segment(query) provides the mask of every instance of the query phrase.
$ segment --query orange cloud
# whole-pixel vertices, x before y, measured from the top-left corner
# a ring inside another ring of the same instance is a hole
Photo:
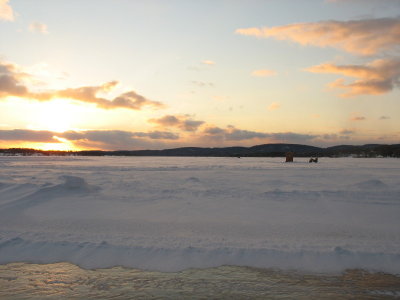
[[[121,94],[113,99],[111,100],[105,99],[97,96],[98,93],[103,92],[107,92],[113,87],[119,83],[116,81],[112,81],[99,86],[92,86],[76,88],[61,90],[54,94],[58,97],[67,98],[84,102],[93,103],[97,105],[98,107],[106,109],[120,108],[124,108],[136,110],[140,110],[144,106],[151,106],[157,108],[163,107],[162,103],[155,101],[149,100],[133,91],[131,91]]]
[[[347,84],[344,78],[340,78],[330,83],[327,87],[349,90],[340,96],[344,97],[348,97],[360,95],[375,95],[389,92],[399,85],[400,79],[400,59],[378,59],[364,65],[343,65],[339,66],[330,63],[326,63],[308,68],[305,70],[314,73],[324,73],[339,74],[348,77],[352,77],[357,79]]]
[[[0,20],[11,21],[15,20],[14,19],[14,13],[12,7],[8,4],[9,0],[0,0]]]
[[[192,120],[189,116],[185,115],[176,115],[178,116],[171,115],[167,115],[163,117],[158,119],[150,119],[149,122],[157,124],[163,127],[176,127],[181,129],[185,131],[192,132],[196,131],[201,125],[205,123],[204,121]]]
[[[200,63],[211,66],[215,65],[215,62],[210,60],[204,60]]]
[[[279,107],[281,106],[280,103],[276,102],[271,103],[268,107],[268,110],[271,111],[281,108]]]
[[[254,36],[260,38],[275,38],[279,40],[289,40],[304,45],[309,45],[321,47],[333,47],[341,49],[351,53],[363,55],[372,55],[382,51],[392,49],[400,45],[400,18],[381,18],[379,19],[370,19],[351,21],[325,21],[310,23],[298,23],[281,26],[256,28],[258,27],[237,29],[235,33],[243,35]]]
[[[123,93],[111,100],[99,97],[98,94],[102,92],[104,93],[108,92],[119,83],[116,81],[112,81],[99,86],[87,86],[54,91],[35,92],[30,90],[26,85],[26,79],[31,80],[32,76],[21,71],[16,65],[8,63],[2,63],[0,60],[0,99],[9,96],[15,96],[27,99],[32,99],[40,101],[48,101],[55,98],[66,98],[82,102],[92,103],[101,108],[107,109],[124,108],[136,110],[140,110],[145,106],[149,106],[155,108],[161,108],[165,106],[157,101],[150,100],[141,95],[137,94],[135,91],[131,91]]]
[[[254,70],[251,74],[252,76],[261,77],[273,76],[277,74],[275,71],[271,70],[263,69],[259,69],[261,70]]]

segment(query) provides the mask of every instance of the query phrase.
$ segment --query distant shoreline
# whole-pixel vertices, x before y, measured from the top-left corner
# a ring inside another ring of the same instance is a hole
[[[223,147],[219,148],[191,147],[186,147],[158,150],[115,150],[117,151],[97,150],[66,151],[52,150],[44,150],[25,148],[20,148],[0,149],[0,156],[160,156],[183,157],[285,157],[286,152],[293,152],[295,157],[345,157],[349,156],[360,157],[400,157],[400,144],[394,144],[390,145],[384,144],[369,144],[357,146],[351,145],[340,145],[325,148],[298,144],[284,144],[266,144],[249,147]]]

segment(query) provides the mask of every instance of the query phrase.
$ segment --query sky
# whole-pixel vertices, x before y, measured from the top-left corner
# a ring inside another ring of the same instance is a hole
[[[159,149],[192,146],[210,147],[247,146],[269,143],[298,143],[325,147],[342,144],[392,144],[400,142],[400,0],[135,0],[0,0],[0,148],[24,147],[49,150],[70,150],[91,149],[114,150]]]

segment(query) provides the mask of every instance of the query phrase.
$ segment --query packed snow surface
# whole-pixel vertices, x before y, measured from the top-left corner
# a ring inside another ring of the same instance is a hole
[[[400,159],[322,158],[318,164],[309,164],[306,158],[299,158],[293,163],[283,163],[283,158],[241,158],[113,157],[0,157],[0,263],[23,261],[39,263],[71,262],[87,268],[109,267],[118,265],[152,270],[173,271],[196,267],[210,267],[222,265],[238,265],[298,270],[316,272],[338,272],[348,268],[358,268],[400,274]]]

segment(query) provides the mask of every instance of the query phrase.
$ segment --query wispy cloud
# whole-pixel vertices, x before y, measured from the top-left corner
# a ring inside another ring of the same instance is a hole
[[[166,116],[156,119],[150,119],[149,122],[154,123],[160,126],[165,127],[175,127],[188,132],[193,132],[197,130],[201,125],[205,123],[204,121],[194,120],[189,117],[191,116],[185,115],[166,115]]]
[[[28,28],[29,30],[30,31],[34,33],[49,34],[48,29],[46,24],[39,22],[34,22],[30,24]]]
[[[400,18],[381,18],[377,19],[372,19],[345,21],[326,21],[307,23],[298,23],[281,26],[269,27],[263,27],[241,28],[236,30],[237,34],[253,36],[260,38],[274,38],[280,40],[289,40],[304,45],[310,45],[320,47],[335,47],[351,53],[362,55],[372,55],[383,51],[392,49],[400,46]]]
[[[378,119],[381,120],[387,120],[392,119],[388,116],[382,116]]]
[[[193,84],[200,87],[214,87],[214,84],[211,82],[196,81],[192,81]]]
[[[366,117],[364,116],[354,114],[354,115],[350,117],[350,120],[353,121],[362,121],[366,120]]]
[[[331,88],[338,88],[348,90],[348,91],[340,96],[344,97],[348,97],[360,95],[375,95],[389,92],[400,85],[400,59],[378,59],[364,65],[337,65],[329,63],[326,63],[308,68],[305,70],[314,73],[328,73],[344,75],[344,76],[356,78],[357,79],[347,84],[344,78],[340,78],[328,85]]]
[[[355,132],[354,130],[344,129],[339,132],[339,133],[343,135],[350,135],[355,133]]]
[[[212,99],[219,102],[224,102],[228,100],[229,98],[228,96],[224,96],[214,95],[216,96],[212,96]]]
[[[107,93],[119,83],[117,81],[113,81],[97,86],[87,86],[76,88],[71,88],[60,90],[35,92],[29,89],[26,84],[27,79],[32,80],[32,76],[20,70],[18,66],[8,63],[4,63],[0,61],[0,99],[9,96],[15,96],[27,99],[32,99],[40,101],[48,101],[55,98],[65,98],[88,103],[92,103],[101,108],[106,109],[124,108],[128,109],[139,110],[146,106],[157,108],[161,108],[165,106],[157,101],[150,100],[134,91],[130,91],[123,93],[112,99],[103,98],[98,96],[99,93]]]
[[[281,104],[277,102],[273,102],[268,106],[268,110],[271,111],[279,109],[281,106]]]
[[[214,66],[216,63],[214,61],[210,60],[205,60],[201,61],[202,64],[210,66]]]
[[[264,69],[259,69],[261,70],[254,70],[251,74],[252,76],[259,77],[266,77],[273,76],[277,74],[276,71]]]
[[[14,21],[14,13],[12,8],[9,4],[9,0],[0,0],[0,20],[9,21]]]

